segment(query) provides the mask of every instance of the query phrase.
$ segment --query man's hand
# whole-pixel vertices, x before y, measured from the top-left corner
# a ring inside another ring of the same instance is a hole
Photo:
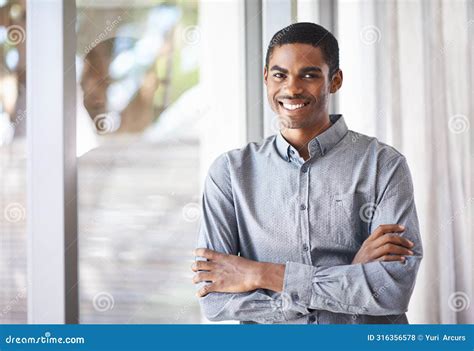
[[[198,297],[202,297],[211,292],[229,292],[236,293],[252,291],[260,288],[264,288],[277,291],[282,289],[285,265],[259,262],[250,260],[239,256],[224,254],[209,249],[199,248],[194,251],[194,255],[208,259],[208,261],[195,261],[192,267],[193,272],[197,272],[193,278],[194,283],[204,282],[207,281],[212,283],[205,286],[197,293]]]
[[[366,239],[354,258],[351,264],[366,263],[373,261],[405,261],[405,255],[413,255],[413,253],[410,249],[414,247],[414,243],[407,239],[396,234],[390,234],[403,232],[405,229],[402,225],[395,224],[391,225],[381,225],[375,229],[373,233]]]

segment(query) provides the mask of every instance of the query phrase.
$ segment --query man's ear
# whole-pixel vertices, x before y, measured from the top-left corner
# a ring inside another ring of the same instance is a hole
[[[268,71],[266,66],[264,66],[263,74],[264,76],[264,81],[265,85],[267,85]]]
[[[330,93],[335,93],[341,88],[343,80],[343,74],[342,70],[338,69],[338,71],[333,75],[331,83]]]

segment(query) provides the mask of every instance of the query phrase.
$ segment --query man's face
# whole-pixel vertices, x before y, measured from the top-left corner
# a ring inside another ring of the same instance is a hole
[[[307,44],[287,44],[274,48],[267,68],[263,69],[268,99],[273,110],[279,117],[285,128],[312,128],[327,114],[329,93],[333,91],[329,77],[329,67],[324,59],[320,48]],[[336,84],[336,91],[341,85]],[[342,73],[340,77],[342,83]]]

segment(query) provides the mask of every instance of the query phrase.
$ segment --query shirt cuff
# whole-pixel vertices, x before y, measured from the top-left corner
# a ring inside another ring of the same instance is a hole
[[[283,286],[283,294],[290,300],[292,305],[302,305],[307,308],[310,305],[312,292],[312,266],[304,264],[292,262],[286,262]]]

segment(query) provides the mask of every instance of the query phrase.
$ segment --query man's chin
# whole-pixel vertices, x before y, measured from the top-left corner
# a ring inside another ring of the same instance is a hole
[[[297,129],[302,128],[306,125],[308,120],[308,116],[304,115],[297,115],[279,114],[281,123],[282,124],[287,128],[290,129]]]

